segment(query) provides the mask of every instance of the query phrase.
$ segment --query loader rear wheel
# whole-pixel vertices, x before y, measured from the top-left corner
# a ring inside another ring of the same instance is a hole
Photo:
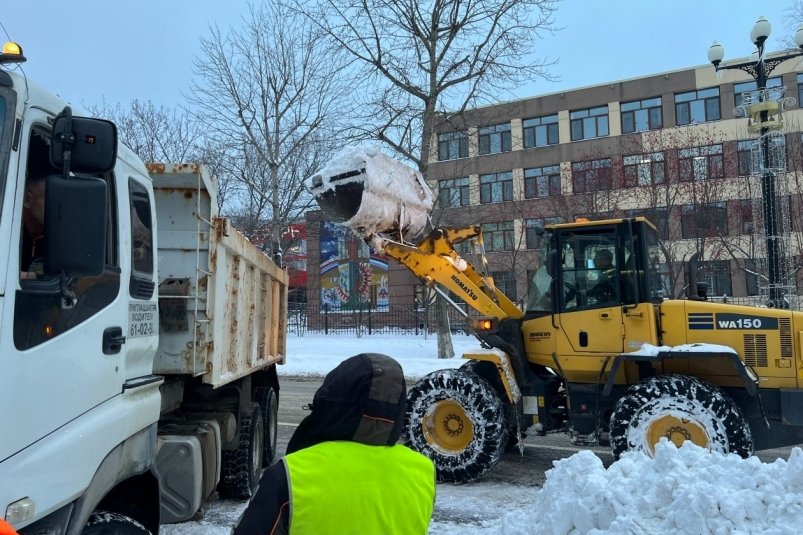
[[[665,375],[650,378],[630,387],[623,397],[618,400],[610,419],[610,442],[613,454],[618,459],[625,451],[642,451],[653,457],[655,445],[664,437],[680,447],[686,439],[701,447],[723,453],[734,453],[746,458],[753,453],[753,443],[750,428],[740,410],[733,400],[717,387],[693,377],[678,375]]]
[[[132,518],[117,513],[106,511],[97,511],[91,515],[85,527],[82,531],[82,535],[151,535],[151,532],[144,526]]]
[[[508,439],[503,405],[498,395],[486,381],[473,372],[449,369],[433,372],[419,380],[408,392],[406,417],[403,438],[406,445],[430,458],[436,466],[438,480],[444,482],[466,482],[479,478],[499,462],[505,449]]]
[[[242,499],[250,498],[257,486],[262,467],[264,435],[264,423],[259,403],[252,403],[250,412],[241,416],[240,427],[240,437],[237,449],[223,451],[222,462],[222,474],[218,492],[225,498]]]
[[[275,458],[276,454],[278,423],[278,396],[276,390],[271,386],[262,386],[254,389],[253,397],[255,402],[259,403],[262,412],[264,429],[263,467],[271,464]]]

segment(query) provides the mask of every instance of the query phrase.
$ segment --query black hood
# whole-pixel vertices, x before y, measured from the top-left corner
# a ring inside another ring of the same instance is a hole
[[[401,433],[406,405],[406,387],[401,366],[389,356],[372,353],[364,353],[346,359],[327,375],[314,396],[310,414],[299,425],[290,440],[287,449],[288,454],[324,441],[348,440],[370,445],[392,445],[396,443]]]

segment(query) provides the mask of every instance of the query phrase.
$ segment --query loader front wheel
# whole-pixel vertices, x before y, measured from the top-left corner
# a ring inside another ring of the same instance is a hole
[[[403,438],[406,445],[430,458],[436,466],[438,480],[444,482],[466,482],[479,478],[497,464],[501,458],[508,440],[508,431],[505,421],[504,408],[499,396],[487,382],[476,374],[468,371],[451,369],[433,372],[419,380],[408,392],[406,417]]]
[[[740,410],[733,400],[717,387],[693,377],[678,375],[663,375],[649,378],[630,387],[623,397],[618,400],[610,419],[610,442],[613,454],[618,459],[625,451],[642,451],[653,457],[655,446],[662,438],[666,438],[679,447],[687,440],[701,447],[722,453],[734,453],[746,458],[753,453],[753,443],[750,428]]]

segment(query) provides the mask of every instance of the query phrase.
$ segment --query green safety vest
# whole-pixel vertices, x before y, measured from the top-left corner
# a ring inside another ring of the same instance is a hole
[[[386,446],[372,446],[349,441],[327,441],[288,455],[283,459],[287,468],[290,500],[290,534],[335,535],[352,534],[367,535],[426,534],[434,507],[435,489],[435,467],[428,458],[402,445]]]

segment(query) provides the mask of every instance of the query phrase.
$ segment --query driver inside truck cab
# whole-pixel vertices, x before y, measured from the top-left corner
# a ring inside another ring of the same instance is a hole
[[[57,172],[49,163],[49,147],[44,137],[34,131],[32,135],[28,155],[25,189],[23,197],[22,230],[20,248],[20,279],[37,279],[43,275],[45,190],[46,177]]]

